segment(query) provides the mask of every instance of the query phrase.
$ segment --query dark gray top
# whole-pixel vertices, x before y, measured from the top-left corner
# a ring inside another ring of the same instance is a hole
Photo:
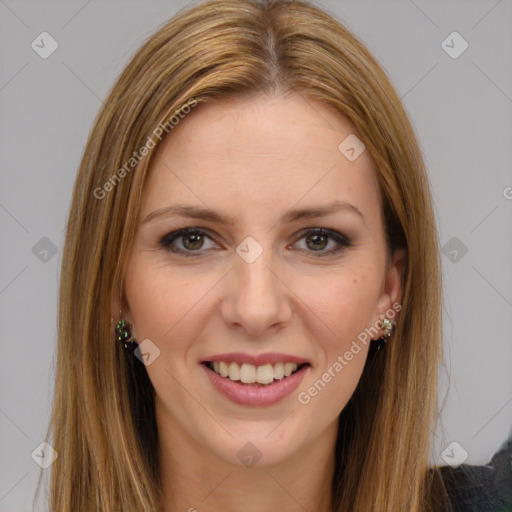
[[[512,512],[512,431],[508,439],[494,455],[487,465],[474,465],[462,464],[458,467],[444,466],[440,468],[450,501],[454,512]]]

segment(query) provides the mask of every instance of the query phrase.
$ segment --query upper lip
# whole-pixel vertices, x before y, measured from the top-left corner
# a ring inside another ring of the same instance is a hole
[[[202,362],[235,362],[239,364],[247,363],[256,366],[261,366],[266,364],[285,363],[309,364],[309,361],[301,357],[280,353],[264,353],[256,355],[247,354],[247,353],[238,352],[236,353],[229,353],[214,355],[204,359]]]

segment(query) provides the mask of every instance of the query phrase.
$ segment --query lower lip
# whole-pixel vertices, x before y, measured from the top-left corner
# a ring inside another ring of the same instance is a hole
[[[205,364],[201,364],[213,385],[222,395],[234,402],[241,405],[256,406],[265,406],[274,404],[280,401],[292,393],[300,384],[310,366],[306,365],[291,375],[280,380],[277,380],[272,383],[265,386],[254,386],[233,381],[226,377],[222,377],[208,368]]]

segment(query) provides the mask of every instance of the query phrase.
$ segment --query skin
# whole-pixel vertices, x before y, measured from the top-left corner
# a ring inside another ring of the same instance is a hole
[[[155,390],[163,488],[162,502],[164,511],[209,511],[313,510],[322,512],[330,510],[337,418],[358,385],[370,344],[366,345],[306,406],[298,402],[297,395],[311,387],[365,329],[376,325],[382,315],[400,300],[404,251],[396,251],[386,269],[385,233],[373,163],[367,150],[351,162],[338,149],[338,144],[355,131],[346,119],[314,99],[294,94],[235,99],[229,98],[196,107],[161,143],[153,160],[144,192],[139,226],[128,263],[125,284],[128,309],[122,312],[138,342],[149,339],[161,352],[146,368]],[[264,407],[237,406],[216,391],[199,362],[211,355],[231,352],[278,352],[300,356],[312,362],[299,389],[276,404]],[[177,202],[210,209],[235,218],[235,225],[169,215],[143,222],[150,213]],[[284,223],[278,219],[289,209],[327,205],[336,199],[349,202],[361,211],[365,219],[344,210],[324,217]],[[199,241],[182,236],[171,245],[194,255],[187,257],[160,246],[158,241],[170,232],[187,227],[209,230]],[[331,257],[328,253],[339,244],[331,237],[312,242],[301,230],[321,227],[349,236],[352,244]],[[248,264],[235,250],[248,235],[254,238],[264,250],[256,260]],[[261,458],[254,467],[245,467],[236,454],[249,441],[258,448]],[[113,317],[118,318],[119,304],[113,303]]]

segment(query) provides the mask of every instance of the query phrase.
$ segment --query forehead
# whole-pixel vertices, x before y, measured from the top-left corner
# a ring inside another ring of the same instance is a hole
[[[161,143],[152,162],[144,194],[143,215],[176,199],[240,215],[257,209],[263,214],[277,208],[287,209],[300,202],[300,206],[317,205],[335,200],[348,201],[371,215],[372,204],[378,209],[379,197],[373,162],[367,150],[351,162],[339,149],[340,143],[356,132],[350,122],[340,114],[318,101],[304,95],[294,94],[289,96],[259,96],[248,99],[226,98],[199,105],[179,123]]]

